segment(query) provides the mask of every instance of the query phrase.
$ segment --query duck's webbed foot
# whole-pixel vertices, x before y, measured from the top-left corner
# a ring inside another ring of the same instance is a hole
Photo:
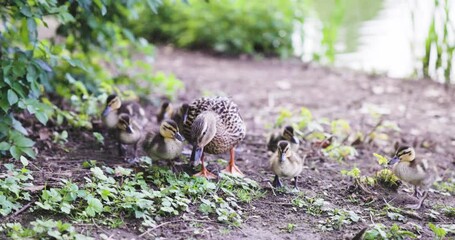
[[[216,179],[217,177],[218,176],[214,174],[209,171],[204,167],[206,166],[203,166],[202,170],[198,173],[197,173],[192,176],[201,177],[205,177],[207,179]]]
[[[235,176],[244,177],[244,175],[242,171],[236,166],[235,161],[235,152],[234,148],[231,148],[230,151],[230,160],[227,167],[221,172],[231,174]]]

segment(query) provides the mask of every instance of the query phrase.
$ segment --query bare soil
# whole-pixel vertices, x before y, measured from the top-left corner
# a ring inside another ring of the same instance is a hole
[[[295,194],[273,193],[268,182],[274,177],[268,169],[268,155],[266,149],[266,137],[269,131],[266,127],[273,124],[281,108],[298,109],[304,106],[310,109],[316,118],[347,119],[353,127],[367,133],[375,127],[364,110],[372,106],[380,107],[385,119],[398,123],[402,131],[389,141],[415,145],[419,156],[427,158],[436,164],[443,180],[454,176],[455,132],[454,89],[426,80],[419,81],[392,79],[382,76],[373,76],[344,69],[332,69],[294,60],[235,58],[226,58],[174,49],[170,47],[159,47],[154,66],[156,70],[174,74],[185,83],[186,89],[179,94],[179,102],[189,101],[202,95],[228,95],[237,103],[247,124],[248,133],[246,138],[237,149],[238,165],[247,176],[257,181],[267,192],[264,197],[243,206],[245,221],[239,229],[214,222],[203,223],[201,228],[175,218],[162,219],[163,226],[153,231],[153,236],[171,239],[203,238],[216,239],[350,239],[363,228],[373,223],[382,223],[389,227],[394,223],[408,229],[412,229],[411,222],[425,227],[429,222],[453,224],[454,220],[442,215],[434,219],[429,216],[434,205],[455,205],[454,198],[431,192],[423,208],[417,211],[420,218],[409,216],[405,223],[390,220],[387,216],[371,218],[368,209],[381,209],[388,202],[400,208],[408,200],[407,186],[401,186],[398,193],[377,189],[378,195],[371,196],[361,191],[353,191],[353,180],[339,174],[341,170],[358,166],[364,175],[372,175],[381,168],[372,155],[373,152],[393,152],[393,145],[384,150],[372,145],[360,148],[358,157],[342,163],[315,158],[307,160],[305,169],[300,179],[299,188],[306,196],[321,197],[331,203],[332,207],[356,211],[361,217],[360,222],[344,226],[340,230],[323,232],[318,225],[326,219],[327,215],[313,216],[288,204]],[[106,149],[97,143],[89,131],[69,130],[70,141],[65,145],[66,151],[38,140],[39,159],[32,166],[38,181],[44,182],[51,186],[62,178],[82,179],[88,172],[80,167],[83,161],[93,159],[110,166],[125,164],[118,156],[113,141]],[[133,221],[120,229],[109,229],[99,226],[89,226],[97,232],[112,235],[114,239],[141,239]],[[46,137],[46,130],[36,125],[34,138]],[[26,212],[14,217],[25,222],[32,216]],[[421,239],[432,239],[431,233],[426,226]],[[152,117],[159,106],[146,106]],[[295,224],[296,228],[290,233],[286,231],[287,224]],[[222,167],[212,162],[209,167],[215,171]],[[209,162],[219,156],[209,156]],[[290,181],[286,179],[285,184],[290,185]],[[150,97],[158,99],[159,95]]]

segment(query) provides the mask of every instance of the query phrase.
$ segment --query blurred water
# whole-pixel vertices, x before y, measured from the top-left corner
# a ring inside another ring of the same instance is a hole
[[[303,26],[297,26],[301,31],[296,31],[293,37],[296,55],[301,56],[303,61],[309,61],[318,60],[323,63],[331,63],[337,67],[345,67],[356,70],[365,71],[371,73],[383,73],[391,77],[404,78],[413,76],[421,77],[422,65],[420,59],[425,55],[425,41],[434,13],[438,14],[442,9],[435,10],[434,1],[428,0],[320,0],[313,3],[307,13]],[[449,0],[450,14],[452,26],[448,28],[454,30],[455,22],[455,0]],[[434,70],[429,74],[436,79],[440,73]],[[449,40],[453,43],[455,37],[453,31],[449,35]],[[442,22],[436,23],[439,28],[442,32]]]

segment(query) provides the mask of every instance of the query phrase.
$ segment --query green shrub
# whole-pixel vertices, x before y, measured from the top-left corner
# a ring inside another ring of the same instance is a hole
[[[126,20],[137,15],[135,6],[142,4],[140,0],[104,1],[99,0],[55,1],[36,1],[17,0],[4,2],[0,7],[0,14],[2,18],[2,26],[0,37],[0,156],[11,156],[17,160],[22,156],[35,157],[34,142],[27,137],[30,131],[20,120],[34,116],[44,126],[50,119],[58,125],[69,124],[75,127],[91,128],[91,117],[99,114],[99,108],[108,94],[114,92],[132,97],[149,95],[151,90],[171,96],[175,90],[181,87],[181,82],[171,76],[151,74],[151,64],[132,55],[138,52],[149,56],[153,54],[153,46],[143,39],[137,39],[125,26]],[[46,28],[51,21],[58,25],[57,34],[60,38],[43,39],[38,37],[38,28]],[[148,0],[148,4],[155,12],[160,0]],[[128,88],[142,89],[135,91],[120,91],[118,85],[124,85]],[[55,98],[64,100],[58,106],[54,105]]]
[[[165,0],[156,15],[143,12],[140,19],[131,23],[135,33],[153,40],[168,41],[175,44],[179,47],[207,49],[222,53],[235,54],[243,53],[252,54],[262,53],[283,56],[289,56],[292,52],[292,35],[296,18],[298,1],[286,0],[267,1],[267,2],[243,0],[183,1]]]

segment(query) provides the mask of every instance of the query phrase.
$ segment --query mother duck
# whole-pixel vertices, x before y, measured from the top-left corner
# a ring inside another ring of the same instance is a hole
[[[189,105],[187,114],[183,119],[183,131],[184,137],[190,141],[193,146],[191,160],[194,165],[202,164],[202,171],[194,175],[197,176],[202,176],[209,179],[216,178],[216,175],[208,171],[204,165],[204,153],[215,154],[219,154],[230,151],[230,160],[228,166],[223,171],[234,175],[245,176],[235,164],[235,153],[234,149],[237,144],[244,139],[246,132],[246,126],[239,112],[236,104],[228,98],[224,97],[216,97],[208,98],[204,97],[195,100]]]

